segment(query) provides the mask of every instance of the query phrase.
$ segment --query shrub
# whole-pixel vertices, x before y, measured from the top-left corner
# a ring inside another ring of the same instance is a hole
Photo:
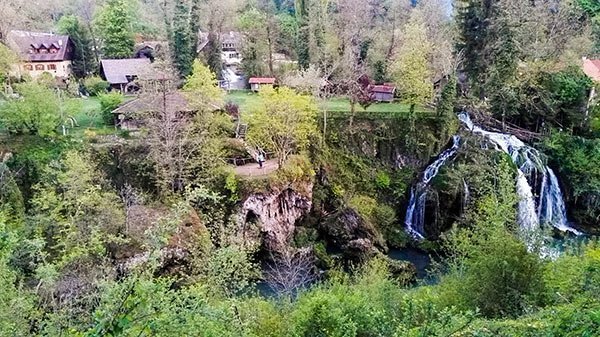
[[[120,105],[125,100],[122,94],[115,92],[110,92],[112,93],[102,94],[98,96],[100,101],[101,107],[101,113],[104,120],[106,124],[110,125],[114,124],[114,117],[112,111]]]
[[[237,118],[239,117],[239,107],[236,103],[232,102],[227,102],[224,108],[226,113],[232,117]]]
[[[384,190],[389,188],[391,184],[391,179],[389,175],[385,172],[381,171],[383,172],[378,172],[375,178],[375,183],[378,189]]]
[[[96,76],[85,78],[84,85],[87,92],[90,96],[98,96],[106,93],[109,87],[109,83]]]

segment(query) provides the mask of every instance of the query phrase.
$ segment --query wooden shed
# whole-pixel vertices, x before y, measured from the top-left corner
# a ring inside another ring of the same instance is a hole
[[[253,77],[249,78],[249,83],[252,91],[259,91],[261,86],[268,85],[274,85],[276,80],[275,78],[269,77]]]
[[[396,87],[387,83],[382,85],[374,85],[370,87],[370,91],[373,99],[378,102],[393,102],[396,89]]]

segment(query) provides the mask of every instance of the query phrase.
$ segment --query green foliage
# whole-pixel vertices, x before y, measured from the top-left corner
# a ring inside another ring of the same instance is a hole
[[[27,206],[32,194],[32,187],[40,181],[42,173],[45,167],[51,162],[59,159],[64,152],[77,146],[72,142],[67,139],[59,138],[51,138],[50,140],[35,136],[23,136],[15,139],[13,143],[8,144],[9,148],[14,154],[7,163],[8,166],[12,172],[19,172],[20,174],[13,176],[17,183],[23,195],[23,198]],[[12,207],[17,207],[13,204]]]
[[[96,18],[96,24],[102,40],[102,50],[104,58],[114,58],[116,59],[129,58],[133,56],[134,46],[133,26],[134,18],[132,11],[131,4],[125,0],[108,0],[101,9]]]
[[[101,79],[100,77],[96,76],[91,76],[93,77],[89,77],[84,80],[84,85],[86,90],[90,96],[99,96],[106,93],[108,88],[109,88],[109,83]]]
[[[111,125],[115,123],[115,117],[112,113],[112,111],[122,104],[124,100],[124,96],[118,92],[109,92],[111,93],[101,94],[98,97],[100,102],[101,108],[101,114],[104,121],[107,125]]]
[[[23,223],[25,212],[25,208],[23,196],[15,179],[12,171],[8,167],[4,161],[0,157],[0,212],[3,216],[3,220],[12,228],[20,227]]]
[[[494,184],[481,191],[480,197],[476,197],[467,210],[466,222],[467,228],[455,229],[449,237],[448,248],[453,258],[449,260],[450,272],[441,278],[442,301],[454,303],[465,309],[479,309],[486,317],[498,317],[517,316],[539,300],[539,295],[543,292],[542,265],[537,253],[529,253],[525,244],[518,239],[516,229],[516,215],[515,208],[518,201],[514,189],[512,168],[506,161],[498,163]]]
[[[90,36],[88,29],[84,27],[77,17],[73,15],[66,15],[61,17],[58,23],[58,27],[59,33],[68,35],[74,46],[72,60],[72,66],[73,74],[78,78],[83,78],[97,72],[97,68],[96,59],[93,50],[93,42]]]
[[[587,132],[586,117],[586,110],[588,102],[588,96],[592,86],[591,80],[577,66],[570,66],[558,71],[548,71],[548,64],[543,62],[529,64],[518,69],[521,74],[518,80],[513,81],[501,89],[502,93],[497,102],[491,107],[497,118],[503,118],[511,123],[525,127],[536,132],[545,131],[551,126],[572,129],[578,132]]]
[[[246,39],[242,51],[243,56],[242,63],[242,68],[246,76],[250,77],[255,76],[264,76],[267,70],[264,65],[264,61],[267,57],[268,49],[266,38],[264,36],[264,29],[267,19],[264,13],[255,8],[250,8],[241,15],[238,22],[238,26],[242,31],[246,32]]]
[[[196,39],[193,38],[198,32],[192,31],[190,21],[190,9],[183,0],[177,0],[175,4],[173,29],[170,46],[171,46],[173,62],[179,73],[182,78],[189,76],[192,72],[192,68],[195,56],[196,45],[192,42]]]
[[[597,218],[600,213],[600,203],[598,199],[600,179],[600,171],[598,167],[600,160],[600,139],[586,139],[561,132],[554,132],[542,142],[544,151],[548,156],[552,165],[558,169],[558,173],[565,187],[566,199],[572,207],[572,213],[577,222],[595,232],[598,232]]]
[[[248,141],[267,151],[275,151],[280,168],[290,155],[307,149],[310,137],[316,133],[316,125],[317,105],[311,97],[300,95],[288,88],[275,89],[271,87],[263,87],[259,94],[262,99],[261,106],[252,112],[250,125],[247,137]]]
[[[17,85],[17,91],[21,97],[9,99],[6,103],[0,106],[0,121],[10,133],[17,134],[34,134],[46,136],[54,133],[60,122],[60,110],[59,101],[54,92],[41,85],[31,82]]]
[[[1,210],[0,211],[0,336],[29,336],[29,327],[28,318],[34,317],[34,304],[30,295],[22,286],[18,281],[18,274],[11,269],[8,263],[13,250],[19,239],[15,231],[11,230]]]
[[[391,185],[391,181],[392,183],[390,176],[384,171],[380,171],[382,172],[378,172],[375,178],[375,184],[377,188],[381,190],[385,190],[389,188]]]
[[[249,289],[252,284],[252,280],[257,279],[260,275],[256,265],[250,259],[250,254],[240,247],[232,246],[226,246],[218,249],[212,252],[206,263],[206,269],[201,280],[217,294],[219,294],[230,297]]]
[[[414,112],[414,106],[426,103],[433,97],[433,87],[430,78],[430,71],[428,62],[428,58],[432,47],[427,39],[425,23],[423,18],[415,12],[411,17],[409,22],[405,28],[405,33],[406,40],[402,45],[394,64],[395,82],[398,86],[402,100],[411,106],[411,112]]]
[[[202,112],[211,112],[220,109],[224,102],[224,91],[218,87],[215,74],[206,66],[196,59],[193,64],[192,74],[186,78],[186,82],[183,89],[190,103],[190,105]]]
[[[75,261],[92,257],[102,257],[106,252],[106,244],[115,243],[124,223],[124,215],[122,210],[119,206],[119,199],[115,192],[111,190],[104,178],[97,172],[90,158],[75,151],[66,153],[62,161],[48,166],[41,181],[35,188],[36,192],[32,201],[34,216],[29,219],[29,224],[34,231],[46,239],[46,246],[47,262],[55,263],[60,267]]]
[[[4,82],[8,77],[12,66],[16,63],[18,59],[17,55],[6,46],[4,44],[0,44],[0,83]]]
[[[513,28],[509,22],[508,14],[503,11],[502,4],[495,2],[482,2],[474,0],[465,0],[460,2],[458,17],[460,36],[460,40],[458,44],[458,49],[464,51],[465,63],[465,70],[469,75],[470,81],[474,88],[474,94],[480,98],[491,94],[497,103],[503,103],[501,87],[511,80],[515,74],[518,56]]]

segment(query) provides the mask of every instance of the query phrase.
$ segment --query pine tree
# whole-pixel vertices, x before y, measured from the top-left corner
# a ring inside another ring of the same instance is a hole
[[[103,46],[102,50],[105,58],[128,58],[132,56],[134,51],[134,37],[131,24],[133,17],[131,10],[126,0],[107,0],[99,16],[98,24],[101,37],[103,40]]]
[[[175,6],[174,12],[173,31],[171,42],[171,48],[173,55],[173,62],[181,77],[186,77],[192,72],[192,65],[195,58],[195,46],[191,45],[193,43],[190,20],[191,21],[190,10],[184,0],[177,0]]]
[[[90,38],[88,30],[81,24],[78,18],[72,15],[67,16],[63,16],[58,23],[59,27],[59,32],[62,34],[68,35],[74,46],[72,65],[73,74],[78,78],[83,78],[91,74],[95,73],[97,69],[97,65],[95,61],[95,57],[92,45],[92,39]]]
[[[515,44],[513,31],[507,22],[507,15],[504,11],[500,2],[473,0],[467,0],[460,3],[458,7],[458,19],[460,34],[460,40],[457,47],[463,52],[465,58],[464,69],[469,76],[474,88],[475,95],[481,98],[488,96],[507,81],[514,76],[517,64],[518,57]]]
[[[309,46],[310,36],[309,20],[308,15],[308,0],[296,0],[295,6],[296,16],[297,20],[299,24],[299,29],[297,43],[297,47],[298,63],[301,70],[306,70],[310,65],[310,50]]]

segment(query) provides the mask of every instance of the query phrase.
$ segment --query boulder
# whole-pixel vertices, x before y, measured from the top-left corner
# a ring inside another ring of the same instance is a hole
[[[375,254],[380,251],[386,251],[387,249],[385,242],[382,236],[374,227],[374,226],[365,219],[352,208],[346,208],[331,215],[327,216],[321,227],[321,231],[325,233],[331,243],[343,251],[347,257],[361,259]]]
[[[235,217],[237,228],[236,240],[248,248],[257,250],[262,247],[270,251],[280,251],[291,243],[296,226],[296,222],[310,212],[312,205],[312,182],[303,192],[292,188],[255,193],[248,196],[241,204],[240,208]]]

